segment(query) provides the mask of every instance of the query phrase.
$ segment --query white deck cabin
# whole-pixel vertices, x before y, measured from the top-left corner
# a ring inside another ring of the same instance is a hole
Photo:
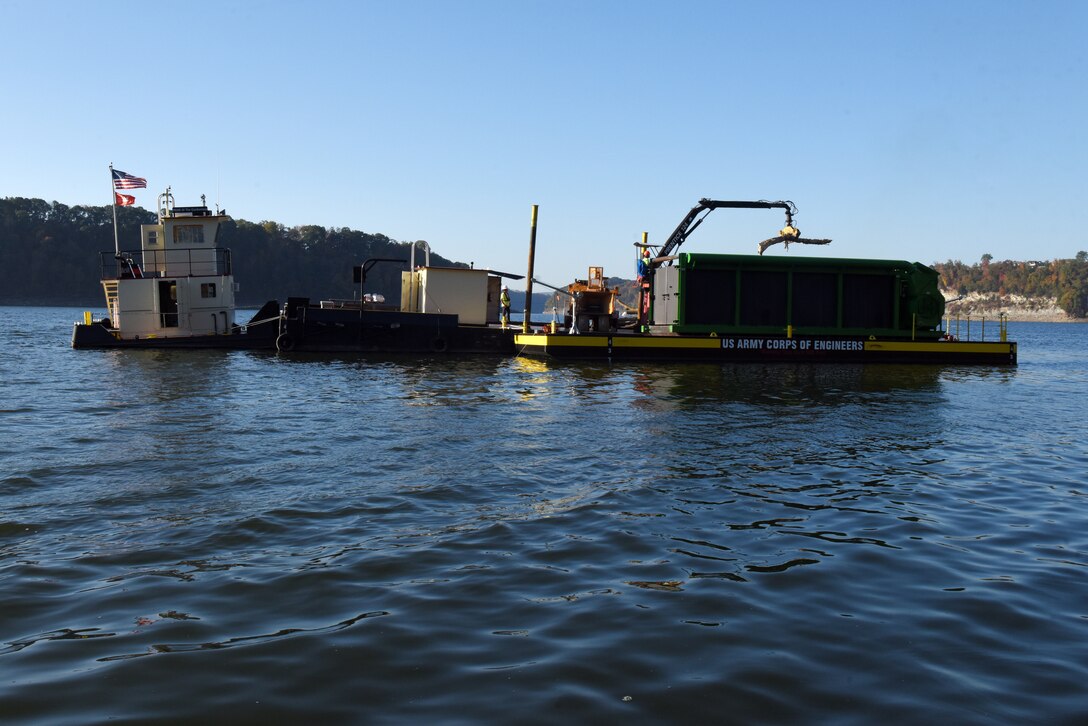
[[[124,251],[117,257],[114,275],[104,270],[102,281],[114,333],[123,339],[229,334],[234,326],[235,291],[229,250],[218,248],[220,224],[231,218],[217,209],[213,214],[206,206],[177,208],[168,188],[159,198],[159,224],[141,225],[141,248],[138,253]]]

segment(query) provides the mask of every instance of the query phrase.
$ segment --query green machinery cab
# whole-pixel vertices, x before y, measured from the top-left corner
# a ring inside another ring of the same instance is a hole
[[[654,276],[650,320],[652,330],[682,334],[780,334],[787,331],[800,335],[861,335],[888,338],[936,339],[943,334],[940,328],[946,303],[938,288],[938,272],[923,264],[897,260],[763,256],[724,254],[680,253],[668,264],[658,267]]]

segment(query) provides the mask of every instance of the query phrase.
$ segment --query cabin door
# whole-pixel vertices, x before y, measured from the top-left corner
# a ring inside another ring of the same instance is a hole
[[[165,328],[178,327],[178,315],[177,282],[172,280],[168,281],[158,281],[158,288],[159,306],[161,327]]]

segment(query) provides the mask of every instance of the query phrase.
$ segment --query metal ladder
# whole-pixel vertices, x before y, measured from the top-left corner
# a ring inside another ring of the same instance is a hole
[[[108,310],[112,324],[116,327],[117,323],[118,293],[118,281],[114,280],[106,280],[102,283],[104,288]]]

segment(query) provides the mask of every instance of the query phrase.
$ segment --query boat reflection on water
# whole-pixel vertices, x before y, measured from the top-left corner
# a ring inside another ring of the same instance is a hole
[[[769,364],[670,363],[609,364],[538,360],[532,362],[533,372],[543,382],[549,373],[576,378],[580,385],[588,388],[615,387],[618,381],[627,381],[636,399],[652,399],[664,407],[680,408],[711,403],[739,402],[767,406],[822,406],[857,403],[859,396],[883,392],[941,394],[941,382],[951,375],[979,376],[1016,373],[1009,369],[950,368],[936,365]],[[526,369],[531,362],[519,358],[515,361],[520,369]]]

